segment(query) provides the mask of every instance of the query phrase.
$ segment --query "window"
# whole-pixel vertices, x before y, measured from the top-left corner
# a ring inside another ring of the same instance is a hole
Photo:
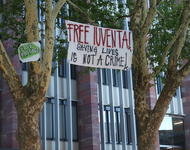
[[[66,59],[63,59],[61,63],[59,64],[58,71],[59,77],[66,77]]]
[[[110,119],[110,106],[104,106],[105,120],[105,129],[106,137],[105,140],[106,138],[106,143],[111,143],[111,134]]]
[[[111,143],[112,142],[111,139],[111,120],[110,107],[109,105],[105,105],[104,108],[104,115],[105,131],[105,140],[107,144]],[[114,119],[116,134],[116,140],[117,144],[121,144],[122,142],[122,135],[125,134],[121,132],[121,120],[120,111],[120,107],[115,107],[114,110],[115,111],[114,115]],[[132,142],[131,121],[131,113],[129,108],[125,108],[125,114],[124,118],[126,119],[126,140],[127,144],[131,144]]]
[[[107,69],[102,69],[102,82],[104,85],[108,85],[108,73]]]
[[[55,137],[54,132],[55,120],[54,105],[54,99],[50,98],[49,97],[46,103],[46,138],[49,140],[53,140]]]
[[[65,79],[66,75],[66,70],[67,66],[66,59],[62,59],[64,60],[59,64],[58,71],[59,77],[64,77]],[[76,78],[76,66],[71,64],[70,66],[71,78],[71,79],[75,80]]]
[[[67,126],[66,113],[67,115],[66,108],[66,100],[60,100],[60,106],[59,104],[60,110],[59,108],[60,114],[60,119],[59,117],[60,127],[60,140],[65,140],[63,141],[67,140],[68,136],[67,138]],[[77,141],[78,139],[78,129],[77,114],[77,104],[76,102],[72,102],[72,125],[73,137],[73,141]]]
[[[115,107],[115,111],[116,125],[116,140],[117,144],[120,144],[122,142],[121,133],[121,128],[120,115],[120,107]]]
[[[0,0],[0,4],[2,7],[3,3],[3,0]]]
[[[177,89],[174,94],[174,97],[177,97],[177,93],[178,91],[177,90],[179,89]]]
[[[100,84],[101,78],[101,73],[100,72],[101,70],[97,68],[97,80],[98,84]]]
[[[71,73],[71,79],[75,80],[76,78],[76,65],[72,65],[72,63],[70,67]]]
[[[157,94],[160,94],[162,90],[162,81],[160,76],[156,78],[157,88]]]
[[[60,139],[62,140],[66,140],[67,139],[66,128],[66,101],[64,100],[60,100],[59,109],[59,115],[60,119],[59,117],[60,129]]]
[[[131,113],[129,108],[125,108],[125,112],[126,126],[126,136],[127,140],[126,138],[127,142],[126,140],[127,144],[131,144],[132,142],[132,137],[131,128],[132,130],[131,125]]]
[[[2,72],[0,70],[0,92],[1,92],[3,88],[2,85]]]
[[[119,84],[118,79],[118,70],[113,69],[112,71],[113,77],[113,86],[118,87]]]
[[[77,115],[77,103],[76,102],[72,102],[72,123],[73,137],[73,141],[77,141],[78,139],[78,130]]]
[[[123,70],[122,73],[123,87],[123,88],[128,89],[128,84],[127,79],[128,81],[127,75],[127,71],[125,70]]]
[[[172,117],[174,118],[172,118],[173,128],[174,143],[173,145],[175,145],[180,146],[184,148],[185,142],[184,143],[185,139],[184,128],[184,123],[183,118]]]
[[[24,71],[28,71],[29,67],[29,64],[27,63],[22,63],[22,70]]]
[[[165,116],[161,124],[159,131],[160,145],[177,146],[179,146],[181,150],[182,149],[183,149],[185,144],[184,141],[185,141],[184,128],[184,121],[182,117],[178,116]]]
[[[55,138],[55,106],[54,99],[49,97],[46,103],[46,124],[45,122],[46,128],[46,139],[49,140],[54,140]],[[67,135],[67,123],[66,116],[67,112],[66,106],[67,108],[66,101],[67,100],[59,100],[59,116],[60,134],[60,140],[67,140],[68,136]],[[77,104],[76,102],[72,102],[72,123],[73,137],[73,141],[77,141],[78,139],[78,130],[77,113]]]

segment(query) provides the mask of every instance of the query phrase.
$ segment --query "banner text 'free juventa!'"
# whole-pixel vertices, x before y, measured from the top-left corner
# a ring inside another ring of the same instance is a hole
[[[84,24],[66,20],[66,24],[69,44],[68,54],[67,58],[69,62],[69,63],[77,65],[84,66],[100,68],[123,69],[127,69],[131,67],[133,48],[132,35],[131,31],[127,30],[123,30],[106,28]]]

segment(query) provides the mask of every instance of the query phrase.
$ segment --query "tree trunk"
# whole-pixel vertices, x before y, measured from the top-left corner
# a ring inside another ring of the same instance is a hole
[[[151,131],[145,131],[143,134],[139,135],[138,136],[138,150],[155,150],[157,149],[156,145],[157,147],[156,142],[157,144],[157,137],[158,129],[155,129]]]
[[[39,131],[39,117],[42,105],[40,104],[33,104],[42,100],[39,100],[39,98],[35,98],[35,97],[31,99],[27,98],[24,99],[16,105],[18,121],[18,136],[17,138],[19,143],[20,149],[21,150],[41,150],[41,141]]]
[[[157,142],[157,136],[159,125],[153,125],[151,119],[152,112],[149,101],[151,101],[147,98],[147,94],[150,87],[149,87],[147,83],[142,84],[144,80],[137,78],[138,79],[136,84],[135,87],[134,93],[135,99],[135,107],[137,130],[137,136],[138,146],[138,150],[156,150],[156,148],[155,146]],[[137,71],[136,73],[136,77],[140,77],[137,75]]]

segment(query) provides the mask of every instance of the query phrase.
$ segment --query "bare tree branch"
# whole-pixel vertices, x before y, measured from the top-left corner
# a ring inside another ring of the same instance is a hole
[[[156,13],[156,0],[152,0],[150,3],[150,7],[147,14],[146,18],[142,27],[142,33],[143,35],[147,35],[148,32],[152,23]]]
[[[56,4],[54,8],[53,9],[52,14],[54,20],[57,16],[59,12],[63,6],[65,4],[66,0],[59,0]]]
[[[184,30],[180,35],[176,42],[174,44],[172,48],[172,53],[170,55],[169,59],[169,63],[168,68],[175,68],[177,71],[177,67],[178,59],[184,46],[184,44],[186,39],[187,27],[185,31],[185,28]]]
[[[138,29],[141,25],[141,21],[142,23],[143,21],[142,22],[144,16],[145,19],[145,16],[142,15],[142,10],[147,10],[143,7],[145,6],[141,4],[145,3],[144,2],[144,0],[139,0],[135,1],[135,6],[133,10],[132,11],[131,13],[130,11],[131,17],[131,22],[133,25],[132,26],[134,31],[135,26],[136,28],[138,24]]]
[[[139,1],[135,1],[135,6],[132,12],[130,13],[132,14],[131,19],[131,28],[133,32],[134,44],[133,62],[134,72],[134,77],[136,81],[135,84],[135,89],[136,104],[134,105],[139,106],[137,110],[136,111],[137,115],[138,113],[138,119],[141,120],[141,119],[145,121],[147,120],[149,112],[149,105],[145,95],[142,95],[143,92],[146,93],[145,91],[149,88],[149,74],[147,58],[146,52],[146,48],[147,36],[143,35],[142,31],[142,27],[146,19],[147,15],[147,6],[144,0],[137,0]],[[146,114],[147,115],[142,115],[142,114]]]
[[[146,12],[148,12],[148,8],[147,1],[145,0],[141,0],[141,16],[140,25],[142,26],[144,23],[147,17],[148,13]]]
[[[186,38],[188,27],[190,23],[190,1],[185,1],[184,4],[185,2],[184,6],[185,4],[185,8],[182,14],[182,18],[181,21],[183,22],[187,21],[187,22],[184,27],[182,31],[181,32],[181,33],[178,38],[175,42],[173,46],[173,50],[170,56],[169,62],[169,66],[172,66],[173,64],[176,65],[178,61],[178,59],[181,53],[182,49],[184,46],[184,45]]]
[[[85,19],[89,22],[87,23],[94,24],[95,22],[95,21],[91,19],[87,13],[85,12],[79,7],[70,0],[66,0],[68,3],[70,5],[77,11],[82,14],[82,15],[86,17]]]
[[[52,15],[52,0],[46,0],[45,11],[46,12],[45,19],[45,45],[41,63],[42,65],[42,71],[41,76],[39,80],[39,83],[40,87],[43,87],[41,93],[43,93],[44,94],[47,90],[51,74],[52,64],[52,60],[54,45],[54,40],[55,24],[55,20]]]
[[[24,1],[26,8],[26,15],[25,19],[26,25],[26,29],[27,41],[30,42],[35,42],[39,41],[39,36],[38,19],[38,13],[37,4],[36,0],[24,0]],[[41,66],[40,62],[31,62],[29,68],[30,66],[29,73],[29,81],[28,79],[29,84],[28,85],[30,86],[36,84],[36,85],[38,84],[37,79],[40,75],[39,75],[41,71]],[[39,69],[36,69],[37,68]]]
[[[164,0],[157,0],[156,6],[157,5],[161,4],[159,3],[163,1]]]
[[[163,89],[152,112],[152,114],[151,121],[148,123],[155,125],[160,122],[162,121],[158,119],[164,118],[163,117],[166,112],[168,108],[168,106],[177,88],[181,83],[183,79],[190,71],[190,64],[189,60],[178,72],[177,67],[178,57],[180,56],[182,48],[183,48],[185,41],[186,37],[186,33],[190,22],[189,16],[190,18],[190,11],[189,13],[190,7],[190,1],[185,1],[184,8],[183,13],[182,11],[182,16],[181,20],[182,24],[180,25],[179,29],[173,38],[171,45],[167,48],[168,52],[171,47],[173,50],[170,58],[169,63],[166,74],[165,84]],[[161,118],[159,117],[162,116]]]
[[[36,0],[24,0],[24,2],[26,10],[26,18],[25,16],[26,27],[27,41],[30,42],[39,41],[39,36],[38,21],[38,15],[37,4]]]
[[[133,15],[132,14],[128,15],[118,16],[116,20],[117,20],[130,17]]]
[[[13,66],[5,49],[2,42],[0,40],[0,70],[2,71],[4,79],[6,80],[10,89],[13,94],[14,97],[16,97],[18,92],[22,93],[23,86],[22,85],[19,77]],[[19,99],[15,99],[13,100],[17,100]]]
[[[179,70],[178,69],[177,75],[178,77],[182,77],[183,78],[188,74],[190,73],[190,60],[188,60],[184,66]]]

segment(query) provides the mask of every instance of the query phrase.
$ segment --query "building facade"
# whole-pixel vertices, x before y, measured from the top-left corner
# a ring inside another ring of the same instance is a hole
[[[59,66],[56,61],[53,65],[55,69],[52,73],[48,91],[46,95],[47,99],[40,115],[40,133],[42,141],[42,146],[43,150],[137,150],[137,138],[135,118],[132,76],[131,70],[123,71],[108,69],[97,69],[96,71],[90,72],[84,67],[75,66],[68,64],[64,58]],[[188,150],[190,149],[190,145],[184,140],[188,141],[190,134],[190,123],[189,110],[190,98],[189,94],[190,78],[188,77],[184,80],[182,88],[178,88],[168,109],[168,111],[159,130],[159,134],[157,145],[157,149]],[[17,121],[16,112],[9,89],[5,81],[1,79],[0,84],[0,148],[19,149],[19,148],[16,138]],[[22,78],[23,86],[27,83],[28,74],[27,71],[27,64],[21,64],[15,55],[12,60],[17,71]],[[157,86],[151,88],[147,96],[150,98],[150,107],[154,107],[156,100],[162,88],[162,83],[160,78],[156,80]],[[10,54],[13,49],[13,44],[11,40],[4,42],[6,48]],[[40,22],[43,22],[44,16],[40,14],[40,9],[39,12],[39,18]],[[125,29],[128,29],[128,21],[125,19]],[[42,34],[44,27],[41,23],[40,25]],[[56,34],[61,33],[57,27]]]
[[[121,71],[106,69],[97,69],[97,71],[86,73],[86,68],[67,64],[65,60],[63,60],[63,64],[58,67],[52,74],[48,91],[46,95],[47,99],[40,116],[40,132],[42,140],[42,145],[44,150],[92,150],[105,150],[109,149],[118,150],[136,150],[137,148],[134,107],[134,103],[132,85],[132,78],[131,71]],[[178,150],[189,149],[188,145],[185,141],[184,130],[186,135],[186,140],[188,140],[189,133],[188,118],[188,87],[188,78],[186,78],[183,83],[182,92],[184,107],[182,103],[180,88],[176,90],[176,94],[173,98],[159,131],[158,149],[174,149]],[[11,95],[5,81],[1,79],[0,123],[1,121],[0,132],[0,148],[19,148],[16,139],[16,134],[17,122],[16,113]],[[158,96],[162,86],[158,78],[156,88],[150,89],[149,98],[150,96],[150,107],[154,106],[156,97]],[[15,66],[22,76],[24,85],[27,81],[27,65],[22,66],[15,56],[13,60]]]

